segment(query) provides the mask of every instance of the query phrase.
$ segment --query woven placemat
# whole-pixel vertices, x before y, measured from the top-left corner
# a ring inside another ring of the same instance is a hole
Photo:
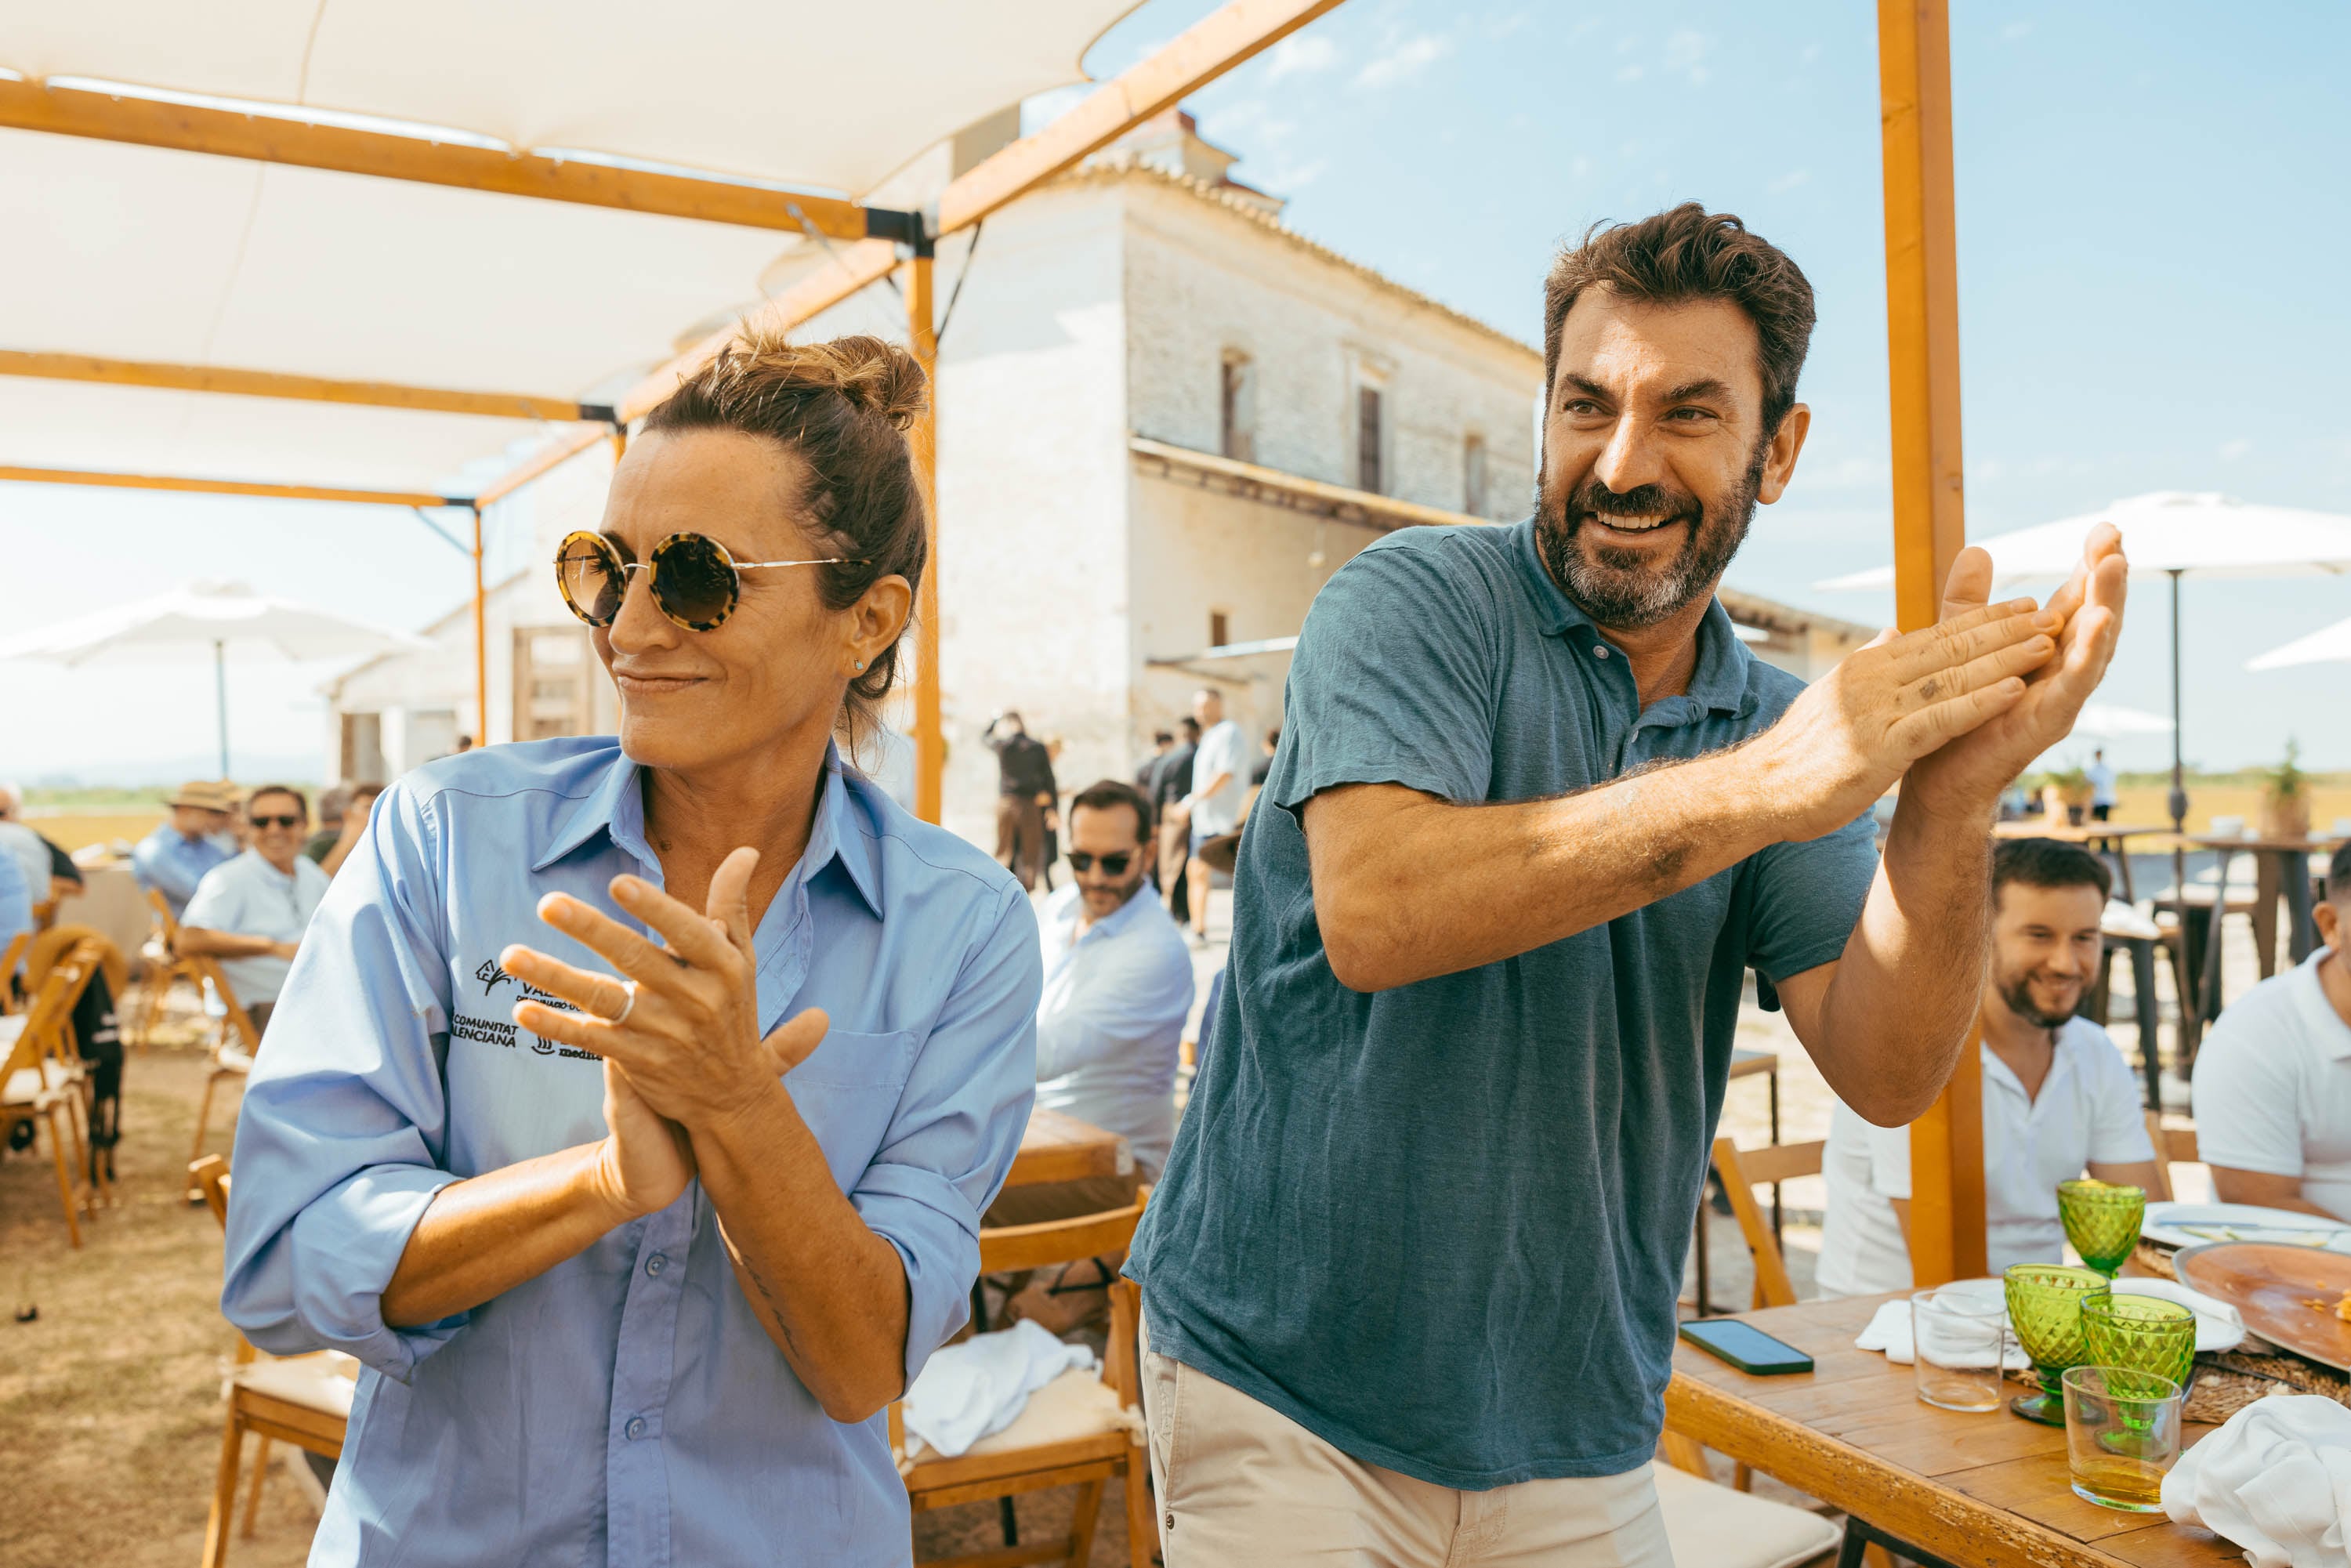
[[[2248,1344],[2263,1348],[2198,1354],[2182,1411],[2185,1420],[2218,1425],[2256,1400],[2278,1395],[2310,1394],[2327,1397],[2351,1409],[2351,1377],[2285,1353],[2272,1351],[2260,1340],[2249,1340]],[[2040,1389],[2041,1382],[2032,1369],[2011,1372],[2010,1380],[2028,1388]]]

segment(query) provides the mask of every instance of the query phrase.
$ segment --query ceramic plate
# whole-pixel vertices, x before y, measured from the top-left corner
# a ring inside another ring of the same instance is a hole
[[[2262,1241],[2284,1245],[2351,1247],[2351,1227],[2335,1219],[2251,1205],[2157,1202],[2147,1204],[2142,1239],[2172,1248],[2184,1248],[2224,1241]]]
[[[2172,1260],[2180,1282],[2237,1307],[2250,1333],[2323,1364],[2351,1373],[2351,1323],[2336,1314],[2336,1307],[2351,1291],[2351,1256],[2318,1248],[2257,1242],[2224,1242],[2183,1249]]]

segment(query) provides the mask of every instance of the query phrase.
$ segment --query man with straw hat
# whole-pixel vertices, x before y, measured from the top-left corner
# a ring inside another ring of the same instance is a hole
[[[233,812],[239,801],[235,786],[228,780],[193,780],[182,785],[166,801],[172,816],[137,844],[132,854],[133,872],[141,889],[160,891],[177,919],[205,873],[238,853],[230,833]]]

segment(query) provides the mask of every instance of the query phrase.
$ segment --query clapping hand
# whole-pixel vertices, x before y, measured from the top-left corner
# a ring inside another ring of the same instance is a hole
[[[540,1038],[595,1052],[604,1059],[605,1113],[611,1134],[601,1158],[607,1186],[632,1213],[651,1212],[674,1200],[695,1174],[692,1134],[748,1110],[820,1043],[830,1021],[820,1009],[806,1010],[763,1037],[758,1029],[757,970],[747,899],[758,852],[747,847],[733,852],[714,874],[703,915],[634,875],[618,876],[610,884],[613,899],[666,940],[662,947],[578,899],[556,893],[540,900],[540,918],[607,959],[626,979],[579,968],[519,944],[505,948],[499,962],[515,977],[578,1007],[577,1014],[529,999],[515,1005],[514,1021]]]
[[[2088,536],[2080,565],[2043,611],[2062,619],[2054,653],[2025,678],[2024,693],[2012,706],[1917,760],[1904,783],[1905,797],[1933,811],[1988,812],[2002,790],[2038,757],[2064,737],[2107,669],[2120,633],[2128,569],[2118,529],[2102,522]],[[1942,612],[1945,623],[1977,612],[1987,601],[1993,571],[1990,556],[1972,547],[1959,553],[1948,580]]]

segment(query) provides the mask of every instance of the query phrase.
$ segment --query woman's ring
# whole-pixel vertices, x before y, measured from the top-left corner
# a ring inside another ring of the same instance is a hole
[[[620,1012],[605,1021],[617,1026],[624,1023],[632,1011],[638,991],[638,983],[632,979],[621,981],[627,998]]]

